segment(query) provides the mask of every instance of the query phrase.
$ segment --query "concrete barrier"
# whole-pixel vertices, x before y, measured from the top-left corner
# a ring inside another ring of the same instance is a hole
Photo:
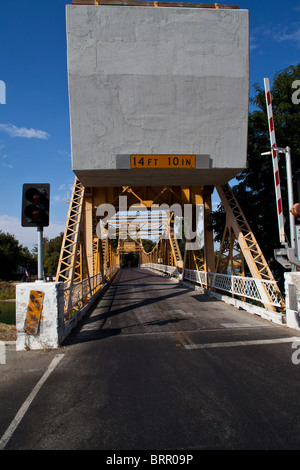
[[[41,349],[53,349],[57,348],[61,345],[64,335],[64,306],[63,283],[37,281],[34,283],[17,284],[16,289],[16,325],[17,331],[16,350],[19,351],[28,349],[32,350]],[[40,319],[38,323],[38,331],[36,335],[28,334],[24,331],[25,320],[27,316],[28,307],[30,299],[30,293],[33,291],[44,292],[44,299]]]
[[[285,280],[285,285],[286,307],[286,323],[288,327],[298,330],[300,330],[300,313],[299,309],[300,295],[300,272],[289,272],[284,274]]]
[[[33,283],[25,283],[16,285],[16,326],[17,330],[16,351],[56,349],[60,347],[71,332],[87,313],[93,305],[106,290],[118,273],[117,270],[84,305],[69,320],[65,321],[64,300],[64,283],[60,282],[51,282],[37,281]],[[29,317],[28,308],[31,303],[32,292],[42,293],[43,301],[41,315],[38,315],[38,310],[32,313],[31,331],[37,331],[36,335],[25,331],[25,324]]]

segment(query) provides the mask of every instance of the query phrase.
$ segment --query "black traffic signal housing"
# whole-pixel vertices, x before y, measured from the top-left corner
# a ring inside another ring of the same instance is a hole
[[[23,184],[22,212],[22,220],[21,225],[24,227],[45,227],[49,226],[49,217],[50,195],[50,184],[28,184]]]

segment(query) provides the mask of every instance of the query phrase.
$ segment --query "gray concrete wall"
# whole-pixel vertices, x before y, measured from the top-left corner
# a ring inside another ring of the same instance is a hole
[[[300,272],[284,272],[285,283],[286,319],[287,326],[295,329],[300,330]]]
[[[107,186],[125,184],[149,185],[149,178],[156,180],[151,184],[218,184],[229,180],[245,167],[246,159],[249,82],[249,42],[248,11],[167,7],[142,7],[67,5],[68,76],[69,80],[72,156],[72,168],[84,185]],[[129,154],[193,154],[209,156],[200,168],[192,170],[130,170],[128,164]],[[117,155],[125,162],[117,165]]]

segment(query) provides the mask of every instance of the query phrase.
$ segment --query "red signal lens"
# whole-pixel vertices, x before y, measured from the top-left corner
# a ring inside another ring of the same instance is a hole
[[[40,211],[38,209],[34,209],[31,213],[31,218],[34,220],[38,219],[40,215]]]
[[[37,204],[40,198],[40,194],[39,193],[37,194],[33,194],[32,197],[32,202],[36,204],[36,202]]]
[[[25,210],[25,215],[29,218],[33,220],[38,220],[41,214],[39,207],[34,205],[29,205]]]
[[[41,197],[41,193],[35,188],[30,188],[25,194],[26,199],[31,202],[36,204],[37,203],[38,203]]]

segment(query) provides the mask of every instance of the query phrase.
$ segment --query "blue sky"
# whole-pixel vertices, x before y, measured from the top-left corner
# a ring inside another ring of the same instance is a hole
[[[65,17],[65,5],[72,2],[61,0],[27,0],[23,2],[1,2],[0,11],[0,78],[6,85],[6,104],[0,104],[0,230],[14,234],[21,243],[30,247],[37,242],[36,229],[21,228],[21,200],[23,183],[51,183],[51,192],[50,227],[45,229],[45,236],[52,238],[64,230],[68,208],[67,197],[71,195],[74,177],[71,167],[66,48]],[[269,77],[271,82],[275,72],[300,62],[300,0],[273,1],[269,0],[226,0],[220,3],[239,6],[250,11],[250,95],[253,94],[252,85],[257,82],[263,87],[263,77]]]

